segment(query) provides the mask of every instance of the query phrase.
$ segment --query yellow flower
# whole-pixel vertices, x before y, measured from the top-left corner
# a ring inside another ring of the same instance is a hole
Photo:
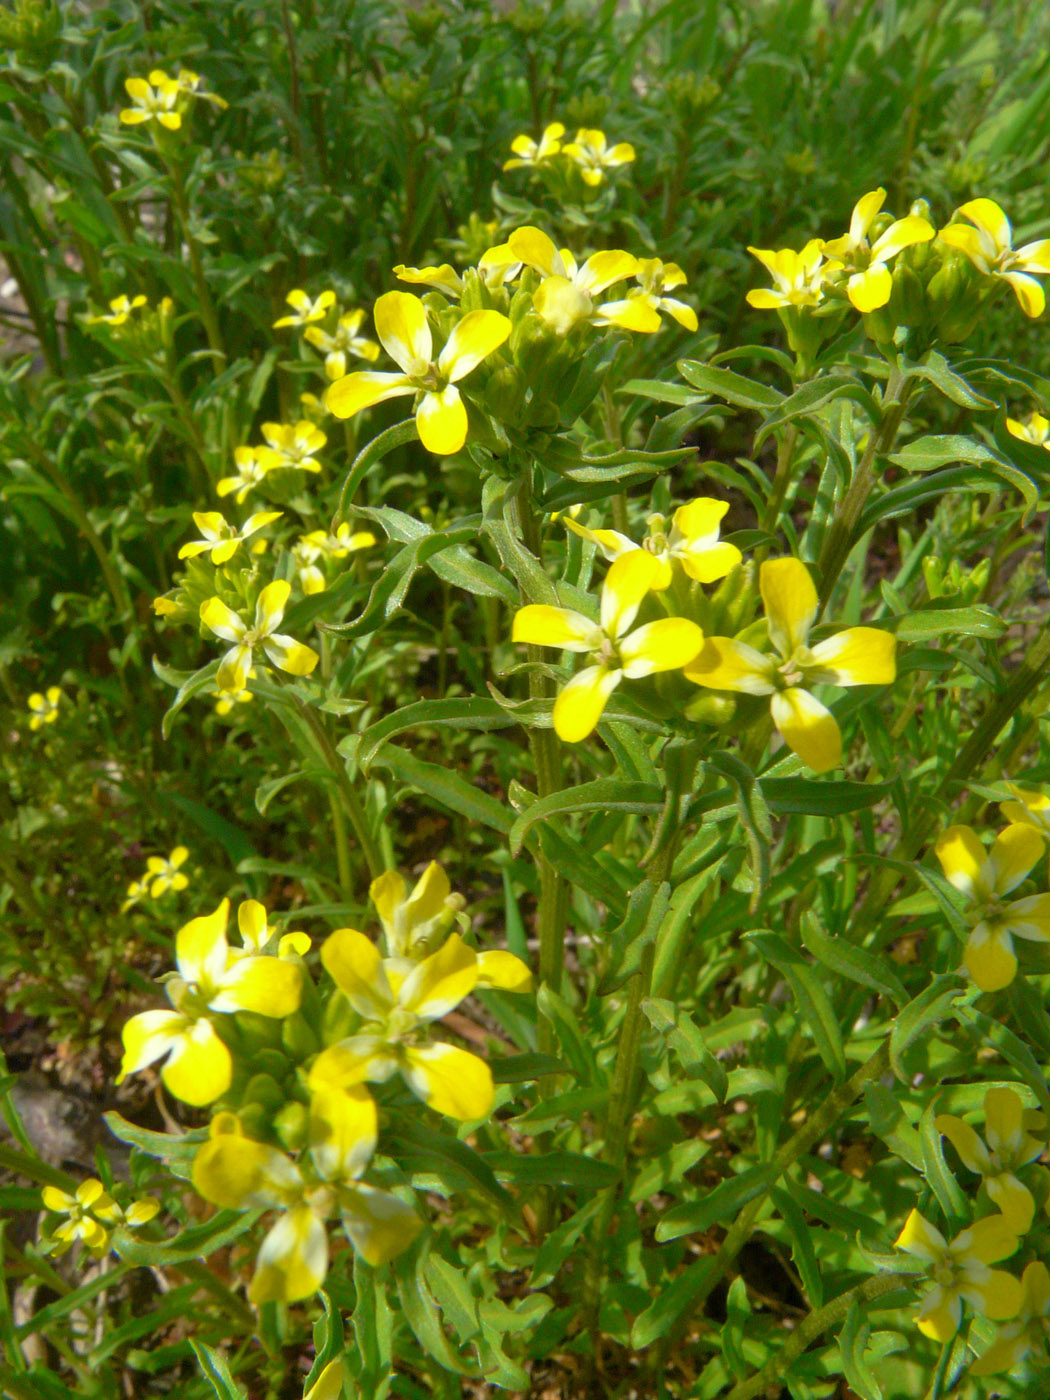
[[[489,289],[496,290],[515,280],[521,272],[523,264],[508,242],[488,248],[479,260],[477,267],[478,273]]]
[[[953,222],[940,231],[938,237],[941,242],[962,252],[983,275],[1001,278],[1010,284],[1025,315],[1035,318],[1041,314],[1045,306],[1045,294],[1042,286],[1031,274],[1050,274],[1050,240],[1036,240],[1015,250],[1012,246],[1012,230],[1009,220],[1001,208],[991,199],[979,198],[963,205],[956,211],[972,223],[975,227]]]
[[[181,872],[180,866],[184,865],[189,856],[188,848],[180,845],[173,849],[169,857],[149,857],[147,861],[147,874],[145,878],[151,897],[160,899],[169,889],[178,892],[188,887],[189,881],[187,876]]]
[[[339,418],[349,418],[363,409],[392,397],[419,394],[415,415],[420,441],[434,455],[449,455],[462,449],[468,430],[467,413],[456,384],[503,344],[512,329],[508,318],[493,310],[469,311],[456,325],[436,361],[432,361],[433,343],[425,305],[417,296],[395,290],[379,298],[374,309],[375,330],[388,354],[401,366],[402,374],[360,370],[332,383],[325,396],[329,410]]]
[[[29,696],[27,702],[30,713],[29,724],[30,729],[35,731],[43,726],[55,723],[58,718],[60,705],[64,698],[60,687],[52,686],[44,693],[34,693]]]
[[[75,1241],[82,1240],[87,1248],[96,1255],[100,1255],[108,1249],[109,1233],[91,1212],[102,1213],[114,1204],[111,1197],[105,1192],[102,1182],[92,1177],[80,1183],[73,1196],[53,1186],[45,1186],[42,1191],[43,1204],[48,1211],[69,1217],[55,1228],[50,1237],[51,1252],[58,1256],[70,1248]]]
[[[107,1204],[97,1204],[93,1207],[95,1211],[108,1225],[122,1225],[129,1229],[135,1229],[153,1220],[162,1208],[159,1202],[149,1197],[136,1200],[125,1208],[112,1200]]]
[[[127,888],[127,896],[119,912],[124,913],[149,896],[149,882],[147,878],[130,882]]]
[[[210,693],[217,697],[213,712],[220,717],[224,717],[232,712],[236,705],[250,703],[253,699],[252,692],[247,688],[235,691],[227,691],[217,687]],[[254,676],[254,670],[249,674]]]
[[[1016,800],[1004,801],[1000,803],[1000,809],[1003,816],[1012,823],[1031,826],[1043,836],[1050,840],[1050,797],[1040,791],[1027,789],[1008,782],[1007,786]]]
[[[770,696],[773,723],[789,747],[814,771],[826,772],[842,762],[842,737],[834,716],[807,688],[820,683],[846,687],[890,683],[896,678],[894,635],[868,627],[849,628],[811,647],[807,639],[818,610],[818,596],[806,566],[794,558],[765,561],[760,568],[760,584],[770,640],[777,656],[768,656],[733,638],[712,636],[684,673],[690,680],[711,689]]]
[[[1032,412],[1023,422],[1007,417],[1006,426],[1011,435],[1034,446],[1041,446],[1050,452],[1050,420],[1038,412]]]
[[[376,544],[376,537],[368,531],[352,532],[348,523],[343,521],[333,534],[322,530],[306,533],[292,548],[297,563],[299,583],[304,593],[311,595],[324,591],[326,587],[325,574],[318,565],[318,560],[342,560],[352,553]]]
[[[84,324],[89,325],[104,323],[113,326],[123,325],[129,318],[132,312],[147,304],[146,296],[140,295],[130,298],[124,293],[110,300],[109,305],[110,309],[109,313],[102,313],[84,318]]]
[[[168,979],[165,990],[173,1009],[146,1011],[131,1018],[123,1028],[124,1057],[117,1082],[166,1056],[160,1075],[173,1096],[191,1105],[201,1106],[214,1102],[228,1090],[233,1073],[230,1052],[212,1025],[212,1016],[245,1010],[280,1020],[299,1009],[302,972],[296,963],[278,958],[235,954],[225,939],[230,900],[224,899],[212,914],[191,920],[176,934],[176,975]]]
[[[347,356],[351,355],[369,362],[375,361],[379,354],[379,346],[373,341],[359,334],[365,313],[360,309],[340,315],[334,334],[330,335],[318,326],[309,326],[304,334],[306,341],[325,354],[324,369],[327,378],[334,381],[346,375]]]
[[[503,164],[504,171],[521,167],[535,166],[556,156],[562,149],[561,138],[565,133],[565,126],[558,121],[546,126],[538,142],[533,140],[526,134],[519,135],[512,141],[510,150],[515,154]]]
[[[377,1117],[374,1103],[365,1089],[357,1086],[344,1090],[318,1089],[313,1092],[309,1112],[308,1149],[297,1162],[273,1146],[246,1139],[234,1114],[220,1113],[211,1121],[211,1138],[198,1152],[192,1168],[192,1182],[201,1196],[225,1209],[279,1209],[281,1213],[261,1244],[248,1296],[255,1306],[270,1301],[293,1302],[314,1294],[326,1278],[330,1256],[326,1220],[338,1215],[349,1241],[366,1262],[376,1268],[410,1245],[422,1226],[411,1206],[359,1180],[374,1152],[377,1138]]]
[[[313,455],[326,445],[327,437],[314,423],[304,419],[292,424],[264,423],[261,430],[268,446],[257,448],[258,455],[266,470],[278,469],[303,470],[318,473],[322,467]]]
[[[178,559],[192,558],[208,550],[212,564],[219,565],[226,563],[250,536],[282,516],[281,511],[252,514],[240,527],[230,525],[219,512],[194,512],[192,518],[202,537],[187,543],[179,549]]]
[[[125,89],[133,104],[132,108],[124,108],[119,112],[120,121],[125,124],[139,124],[155,120],[168,130],[175,131],[182,126],[182,115],[175,109],[178,98],[183,91],[178,79],[169,77],[163,70],[155,69],[149,73],[148,81],[139,77],[130,77],[125,80]]]
[[[270,946],[276,941],[276,957],[288,960],[305,956],[311,946],[310,936],[300,931],[290,931],[278,937],[277,933],[269,928],[267,910],[261,902],[254,900],[240,902],[238,909],[238,926],[242,941],[242,949],[231,949],[231,957],[248,956],[260,956],[270,953]]]
[[[1028,1129],[1045,1127],[1045,1120],[1040,1113],[1025,1110],[1021,1099],[1011,1088],[991,1087],[984,1098],[985,1140],[981,1139],[973,1127],[954,1115],[937,1115],[934,1128],[950,1140],[965,1167],[983,1178],[988,1195],[1013,1230],[1023,1236],[1031,1226],[1035,1210],[1034,1197],[1015,1173],[1038,1158],[1046,1144],[1030,1134]]]
[[[791,306],[815,307],[822,299],[826,275],[838,264],[824,264],[822,239],[812,239],[799,252],[789,249],[774,251],[748,247],[748,251],[760,261],[774,279],[775,287],[771,289],[762,288],[749,291],[746,296],[747,303],[757,309],[779,309]]]
[[[177,76],[177,81],[181,91],[193,96],[210,102],[221,110],[226,110],[229,105],[227,101],[217,94],[201,89],[202,78],[191,70],[181,69]]]
[[[825,255],[839,260],[849,274],[847,293],[853,306],[863,314],[887,305],[892,287],[892,277],[888,265],[889,261],[905,248],[934,238],[935,230],[927,220],[917,215],[910,215],[892,223],[871,244],[868,233],[886,198],[886,189],[880,188],[863,196],[854,207],[849,232],[841,238],[825,242],[823,247]]]
[[[645,301],[653,310],[666,312],[685,329],[694,333],[698,328],[698,320],[695,310],[684,301],[665,295],[669,291],[685,285],[687,280],[685,274],[676,263],[664,263],[660,258],[639,259],[637,278],[641,288],[628,294]]]
[[[916,1322],[923,1334],[941,1343],[951,1340],[961,1324],[964,1301],[979,1315],[995,1320],[1014,1318],[1022,1304],[1021,1282],[1010,1273],[988,1267],[1014,1253],[1020,1240],[1000,1213],[977,1221],[949,1241],[914,1208],[895,1244],[926,1263],[932,1284],[924,1296]]]
[[[445,1016],[478,987],[489,986],[514,991],[526,991],[532,982],[528,968],[510,953],[478,955],[453,933],[436,953],[415,964],[398,957],[383,960],[377,948],[362,932],[344,928],[331,934],[320,950],[322,963],[364,1023],[358,1033],[322,1051],[310,1071],[310,1088],[345,1088],[367,1081],[383,1083],[399,1072],[413,1092],[436,1111],[459,1120],[481,1119],[491,1111],[494,1091],[490,1068],[484,1061],[466,1051],[445,1043],[418,1044],[417,1037],[428,1024]]]
[[[570,157],[579,167],[583,180],[588,186],[597,187],[603,182],[607,171],[635,161],[635,149],[630,143],[620,142],[609,149],[605,133],[595,129],[578,129],[574,142],[565,144],[562,148],[562,153]]]
[[[221,498],[234,492],[237,504],[242,504],[250,491],[257,487],[274,464],[272,454],[263,455],[267,450],[244,445],[236,448],[234,454],[237,471],[236,475],[219,480],[216,486],[217,493]]]
[[[1020,1281],[1022,1299],[1016,1317],[999,1330],[996,1340],[970,1367],[970,1375],[987,1376],[1015,1370],[1032,1354],[1045,1355],[1047,1337],[1050,1332],[1050,1273],[1044,1263],[1037,1261],[1027,1265]]]
[[[329,308],[336,304],[335,291],[329,290],[322,291],[317,298],[313,300],[303,289],[294,289],[285,298],[287,304],[293,308],[292,313],[283,316],[273,323],[274,329],[290,326],[303,327],[324,319]]]
[[[452,893],[447,875],[436,862],[431,861],[409,894],[404,878],[396,871],[390,870],[372,881],[369,892],[380,918],[389,956],[413,959],[418,958],[437,934],[443,933],[448,929],[455,914],[463,905],[463,897]],[[483,968],[488,961],[503,955],[484,953],[479,955]]]
[[[401,280],[413,285],[425,285],[441,292],[453,300],[457,300],[461,294],[463,286],[463,279],[449,263],[416,268],[400,264],[393,267],[394,274]]]
[[[708,584],[725,576],[742,560],[741,552],[733,545],[719,541],[720,522],[728,510],[728,504],[702,496],[678,508],[673,515],[671,529],[666,533],[664,517],[656,513],[649,517],[649,534],[641,547],[619,531],[603,529],[593,530],[578,523],[571,514],[562,517],[566,526],[575,533],[597,545],[605,558],[611,562],[628,552],[643,548],[659,561],[660,568],[651,586],[654,591],[661,591],[670,586],[673,576],[672,563],[677,560],[690,579]]]
[[[542,275],[542,280],[533,295],[533,304],[538,315],[555,334],[565,335],[580,323],[602,326],[615,325],[632,331],[655,332],[661,324],[659,315],[643,298],[595,305],[594,298],[615,283],[635,276],[639,269],[638,259],[623,250],[606,250],[594,254],[579,266],[569,249],[559,250],[543,231],[533,226],[525,226],[512,232],[506,245],[510,254]]]
[[[597,724],[612,693],[624,678],[632,679],[682,668],[695,657],[703,644],[703,633],[697,624],[682,617],[667,617],[629,630],[645,597],[661,574],[661,563],[645,550],[633,549],[617,558],[608,572],[601,592],[600,623],[575,611],[543,604],[523,606],[515,616],[512,635],[514,641],[589,654],[592,663],[576,674],[559,692],[552,712],[555,731],[565,742],[576,742],[589,736]]]
[[[268,658],[279,669],[295,676],[309,675],[314,669],[319,659],[318,653],[308,646],[276,631],[282,620],[290,592],[290,583],[277,579],[262,590],[256,603],[254,625],[250,627],[216,596],[201,605],[200,615],[202,623],[221,639],[234,644],[224,657],[215,679],[221,690],[238,691],[244,689],[252,662],[254,649],[261,646]]]
[[[1007,903],[1005,897],[1024,880],[1045,850],[1041,835],[1030,825],[1014,824],[998,834],[989,853],[971,828],[957,824],[947,828],[937,839],[935,851],[947,880],[969,900],[967,915],[971,924],[963,962],[977,986],[983,991],[996,991],[1012,983],[1018,967],[1013,950],[1013,936],[1040,943],[1050,942],[1050,894],[1037,894]]]

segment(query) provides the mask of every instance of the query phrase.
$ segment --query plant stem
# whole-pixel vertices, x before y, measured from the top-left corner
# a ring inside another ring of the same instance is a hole
[[[310,705],[297,698],[295,702],[298,712],[310,730],[319,751],[334,779],[346,812],[372,879],[383,873],[384,867],[380,854],[369,829],[366,815],[346,772],[345,765],[333,746],[323,722]]]
[[[783,1377],[791,1363],[805,1351],[809,1344],[845,1318],[855,1304],[873,1301],[908,1284],[910,1275],[889,1273],[873,1275],[840,1295],[822,1308],[809,1314],[799,1325],[786,1342],[761,1370],[738,1384],[729,1394],[726,1400],[751,1400]],[[946,1353],[952,1350],[949,1342]]]
[[[954,1345],[954,1337],[944,1343],[935,1374],[928,1395],[928,1400],[942,1400],[948,1368]]]
[[[822,547],[818,567],[821,579],[820,594],[822,607],[826,604],[853,545],[855,529],[875,482],[875,464],[877,456],[886,453],[892,445],[905,414],[913,383],[900,368],[893,364],[882,396],[883,416],[877,429],[873,427],[867,446],[847,491],[835,512]]]
[[[160,151],[170,177],[173,200],[189,253],[190,264],[201,315],[210,349],[225,363],[226,355],[215,308],[205,277],[199,242],[192,233],[191,217],[181,163],[171,155]]]
[[[342,804],[337,794],[329,789],[328,795],[337,868],[340,887],[345,899],[351,900],[353,896],[353,880],[350,866],[347,836]],[[323,678],[327,681],[331,673],[331,642],[329,634],[321,633],[321,670]]]
[[[771,534],[775,531],[785,496],[791,481],[794,462],[794,451],[798,435],[798,428],[790,423],[779,442],[777,462],[769,497],[760,521],[760,528]],[[760,563],[768,554],[768,546],[759,546],[755,553],[756,563]]]

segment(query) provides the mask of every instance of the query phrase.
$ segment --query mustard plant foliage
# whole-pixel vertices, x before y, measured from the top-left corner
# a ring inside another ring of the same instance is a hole
[[[1036,6],[893,6],[519,3],[228,5],[20,0],[0,10],[0,439],[3,455],[0,981],[5,991],[3,1197],[16,1308],[0,1310],[1,1369],[14,1395],[265,1397],[563,1395],[983,1397],[1041,1394],[1050,1374],[1050,955],[1047,559],[1050,219],[1040,167],[1050,135],[1046,15]],[[49,1077],[104,1103],[110,1138],[62,1158],[38,1146],[32,1096]]]

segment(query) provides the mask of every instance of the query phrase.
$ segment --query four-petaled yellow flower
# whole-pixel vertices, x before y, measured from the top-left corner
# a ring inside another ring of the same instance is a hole
[[[227,101],[219,95],[205,90],[201,87],[202,79],[198,74],[186,69],[180,69],[177,79],[180,90],[195,97],[208,101],[221,110],[227,109],[229,105]]]
[[[673,578],[673,561],[679,562],[689,579],[707,584],[726,576],[743,558],[736,546],[719,540],[720,522],[730,507],[712,498],[700,497],[676,509],[672,518],[671,530],[667,532],[665,518],[657,513],[649,517],[649,534],[641,546],[622,533],[609,529],[591,529],[578,523],[570,513],[561,516],[565,525],[576,534],[596,544],[606,559],[612,561],[633,550],[644,549],[659,562],[660,568],[651,586],[654,591],[661,591],[670,586]]]
[[[220,717],[224,717],[232,712],[236,705],[250,703],[253,699],[252,691],[246,688],[236,691],[227,691],[216,686],[211,693],[217,698],[214,707],[214,713]],[[256,674],[253,668],[249,673],[249,677],[253,678]]]
[[[863,196],[853,208],[849,232],[841,238],[824,242],[824,255],[838,260],[849,274],[847,293],[853,306],[863,314],[887,305],[892,289],[892,277],[887,263],[906,247],[933,239],[936,231],[927,220],[917,215],[910,215],[891,223],[873,242],[869,242],[868,233],[886,198],[886,189],[880,188]]]
[[[36,731],[45,725],[54,724],[58,718],[60,705],[64,698],[62,691],[58,686],[51,686],[43,693],[32,693],[28,698],[27,704],[30,712],[29,723],[30,730]]]
[[[213,564],[221,565],[227,562],[250,536],[282,516],[282,511],[254,513],[239,527],[229,524],[220,512],[194,512],[192,518],[201,535],[199,539],[184,544],[179,551],[178,558],[192,558],[207,551]]]
[[[727,637],[710,637],[685,673],[690,680],[711,689],[770,696],[773,723],[789,747],[813,770],[824,773],[842,762],[842,737],[834,716],[807,688],[814,684],[828,684],[844,687],[891,683],[896,675],[894,635],[869,627],[851,627],[810,647],[809,634],[819,608],[818,596],[806,565],[792,557],[763,562],[759,576],[770,640],[777,656],[765,655],[741,641]]]
[[[963,1303],[969,1303],[976,1313],[996,1321],[1015,1317],[1022,1303],[1021,1282],[1008,1272],[988,1267],[1014,1254],[1020,1240],[1000,1213],[976,1221],[949,1241],[914,1208],[895,1244],[926,1263],[932,1285],[925,1294],[916,1321],[923,1334],[943,1344],[953,1337],[961,1324]]]
[[[299,327],[307,326],[324,318],[329,308],[336,304],[336,296],[333,290],[325,290],[313,299],[303,289],[294,289],[285,298],[287,304],[293,308],[292,313],[283,316],[273,323],[273,329],[291,326]]]
[[[1011,435],[1034,446],[1038,446],[1050,451],[1050,420],[1037,411],[1033,411],[1025,420],[1021,421],[1008,417],[1006,419],[1006,426]]]
[[[1005,899],[1027,876],[1045,850],[1043,839],[1035,827],[1014,823],[997,836],[989,853],[971,828],[953,824],[938,836],[935,851],[947,880],[969,900],[967,915],[971,924],[963,961],[976,985],[983,991],[996,991],[1012,983],[1017,970],[1017,959],[1012,948],[1014,936],[1040,943],[1050,942],[1050,894],[1035,894],[1012,902]]]
[[[1037,1159],[1046,1144],[1030,1134],[1031,1129],[1045,1129],[1046,1119],[1035,1110],[1025,1110],[1020,1096],[1009,1087],[991,1087],[984,1098],[985,1140],[981,1138],[973,1127],[954,1115],[940,1114],[934,1120],[936,1130],[948,1138],[966,1168],[982,1177],[988,1195],[1013,1230],[1022,1235],[1031,1227],[1035,1210],[1035,1198],[1015,1173]]]
[[[176,934],[176,975],[168,979],[165,990],[173,1009],[146,1011],[131,1018],[123,1028],[124,1057],[117,1083],[159,1059],[166,1058],[160,1075],[173,1096],[195,1107],[217,1101],[229,1088],[232,1076],[231,1053],[213,1026],[213,1017],[243,1010],[278,1019],[291,1015],[300,1005],[302,972],[297,963],[275,957],[246,955],[230,949],[226,936],[230,900],[224,899],[212,914],[193,919]]]
[[[388,354],[401,366],[402,373],[358,371],[336,380],[324,396],[331,413],[345,419],[379,402],[396,396],[419,395],[415,416],[421,443],[436,455],[449,455],[462,449],[468,433],[468,414],[456,385],[502,345],[510,333],[511,321],[500,313],[489,309],[469,312],[457,323],[435,362],[433,358],[433,342],[426,306],[417,296],[395,290],[380,297],[374,307],[375,330]]]
[[[363,310],[358,309],[339,316],[334,334],[328,333],[318,326],[309,326],[304,333],[306,341],[324,354],[324,369],[326,377],[332,381],[345,376],[348,354],[371,363],[379,356],[379,345],[359,333],[365,314]]]
[[[799,251],[784,249],[777,251],[748,247],[748,251],[762,263],[774,280],[775,288],[760,288],[749,291],[746,296],[747,303],[757,309],[780,309],[793,306],[813,307],[821,303],[826,275],[836,264],[825,264],[822,239],[812,239]]]
[[[104,323],[115,327],[125,324],[132,312],[147,304],[147,296],[139,294],[130,299],[126,294],[122,294],[110,300],[109,305],[110,309],[109,313],[102,313],[84,318],[84,323],[90,325]]]
[[[467,996],[480,987],[496,987],[510,991],[528,991],[532,977],[526,965],[509,953],[477,953],[453,933],[439,950],[416,964],[401,958],[383,959],[375,945],[361,932],[343,928],[332,933],[321,948],[321,962],[364,1022],[358,1033],[322,1051],[310,1071],[310,1088],[345,1088],[367,1081],[382,1083],[399,1072],[414,1093],[436,1111],[459,1120],[481,1119],[491,1111],[494,1093],[492,1075],[487,1063],[471,1053],[446,1043],[415,1044],[418,1034],[430,1023],[447,1015]]]
[[[1020,1281],[1022,1299],[1016,1317],[1000,1328],[996,1340],[970,1367],[970,1375],[987,1376],[1015,1370],[1032,1354],[1045,1356],[1047,1339],[1050,1334],[1050,1273],[1044,1263],[1037,1261],[1027,1264]]]
[[[645,550],[633,549],[615,559],[602,586],[599,623],[574,610],[543,604],[526,605],[515,614],[512,641],[590,654],[591,664],[576,674],[558,694],[552,715],[555,731],[565,742],[578,742],[593,732],[613,691],[624,680],[682,668],[696,656],[703,644],[703,632],[696,623],[681,617],[666,617],[630,630],[640,606],[663,572],[661,562]]]
[[[296,676],[309,675],[319,660],[318,652],[275,630],[282,621],[290,591],[290,583],[277,579],[262,590],[255,606],[254,626],[250,627],[219,598],[214,597],[201,605],[200,620],[217,636],[234,644],[224,657],[216,677],[219,688],[228,691],[242,691],[249,676],[254,649],[261,646],[269,659],[279,669]]]
[[[376,537],[368,531],[352,531],[348,523],[343,521],[334,533],[323,530],[308,532],[292,548],[297,563],[299,583],[304,593],[311,595],[324,591],[326,587],[326,576],[318,564],[320,559],[337,561],[376,543]]]
[[[314,455],[326,445],[327,437],[316,424],[304,419],[292,424],[264,423],[261,430],[268,446],[257,448],[258,457],[265,470],[284,469],[320,472],[322,467]]]
[[[294,1302],[314,1294],[326,1278],[330,1256],[326,1220],[338,1216],[352,1245],[367,1263],[378,1267],[408,1246],[423,1227],[414,1210],[399,1199],[360,1180],[378,1141],[376,1104],[361,1086],[346,1090],[315,1089],[309,1109],[308,1148],[297,1162],[276,1147],[246,1138],[234,1113],[220,1113],[212,1120],[210,1140],[197,1152],[192,1171],[193,1185],[204,1198],[227,1209],[279,1209],[281,1213],[261,1244],[248,1296],[255,1306],[269,1301]]]
[[[235,449],[234,458],[237,471],[236,475],[220,479],[216,486],[217,493],[221,498],[234,492],[237,504],[242,504],[249,493],[260,484],[272,466],[272,453],[264,458],[265,449],[242,445]]]
[[[579,168],[584,181],[588,186],[595,188],[602,185],[606,172],[635,161],[635,149],[630,143],[620,142],[610,148],[604,133],[598,129],[581,129],[577,131],[574,141],[563,146],[562,153],[570,157]]]
[[[130,77],[125,80],[125,89],[133,104],[131,108],[123,108],[119,114],[121,123],[132,125],[155,120],[168,130],[175,131],[182,126],[182,116],[175,108],[180,95],[184,90],[177,79],[169,77],[163,70],[155,69],[150,72],[147,80],[140,77]]]
[[[615,283],[635,276],[639,266],[637,258],[623,250],[598,251],[579,266],[569,249],[558,250],[546,233],[533,226],[524,226],[511,233],[506,246],[508,254],[541,274],[542,280],[533,295],[533,305],[540,318],[556,335],[565,335],[582,322],[602,326],[615,325],[628,330],[651,333],[660,328],[660,315],[643,299],[627,299],[595,305],[595,298]],[[487,259],[499,250],[490,250]]]
[[[1014,795],[1014,800],[1000,802],[1001,814],[1011,823],[1030,826],[1050,841],[1050,798],[1045,793],[1035,790],[1023,788],[1015,784],[1005,784]]]
[[[456,913],[463,905],[462,897],[452,893],[447,875],[437,862],[431,861],[409,894],[404,878],[395,870],[388,871],[372,881],[369,893],[379,915],[385,938],[389,956],[417,960],[427,952],[435,937],[447,931]],[[505,955],[491,951],[484,955],[490,964]]]
[[[512,158],[507,160],[502,167],[504,171],[521,167],[534,166],[551,159],[562,151],[561,139],[565,134],[565,126],[557,121],[546,126],[538,142],[533,140],[526,134],[518,135],[511,143]]]
[[[1045,306],[1045,290],[1032,274],[1050,274],[1050,239],[1032,241],[1015,250],[1012,246],[1012,231],[1009,219],[1000,207],[990,199],[980,198],[961,205],[957,211],[975,227],[953,222],[940,231],[938,237],[941,242],[962,252],[983,275],[1001,278],[1009,283],[1026,315],[1033,318],[1042,314]]]
[[[181,845],[173,849],[167,858],[157,856],[149,857],[147,861],[147,872],[144,882],[149,888],[149,893],[152,898],[159,898],[169,891],[178,892],[188,887],[189,879],[181,870],[189,856],[189,849]]]
[[[698,320],[695,310],[688,304],[676,298],[667,296],[666,293],[686,284],[687,279],[681,268],[676,263],[665,263],[659,258],[639,259],[637,275],[639,287],[629,292],[628,296],[643,301],[654,310],[667,313],[686,330],[694,333],[698,328]]]
[[[93,1216],[114,1205],[111,1197],[106,1193],[102,1182],[94,1178],[89,1178],[80,1183],[73,1195],[51,1185],[45,1186],[42,1191],[43,1204],[51,1213],[67,1216],[66,1220],[55,1228],[50,1235],[50,1252],[60,1256],[79,1239],[97,1257],[108,1249],[109,1231]]]

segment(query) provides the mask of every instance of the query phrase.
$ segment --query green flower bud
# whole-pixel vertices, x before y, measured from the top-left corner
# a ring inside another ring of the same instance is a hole
[[[283,1020],[282,1027],[282,1042],[293,1058],[297,1060],[304,1060],[318,1052],[321,1046],[316,1033],[300,1010]]]
[[[269,1073],[256,1073],[251,1077],[244,1091],[244,1106],[259,1105],[267,1109],[271,1114],[276,1112],[285,1101],[286,1095],[280,1084]]]
[[[279,1141],[288,1151],[297,1151],[305,1146],[308,1138],[309,1114],[306,1106],[298,1102],[288,1102],[280,1109],[273,1121],[273,1126]]]
[[[723,728],[733,723],[737,710],[737,702],[735,697],[704,690],[685,707],[685,717],[694,723]]]
[[[356,1028],[358,1019],[347,998],[342,992],[336,991],[331,996],[325,1008],[322,1020],[321,1031],[322,1042],[326,1047],[350,1036]]]

